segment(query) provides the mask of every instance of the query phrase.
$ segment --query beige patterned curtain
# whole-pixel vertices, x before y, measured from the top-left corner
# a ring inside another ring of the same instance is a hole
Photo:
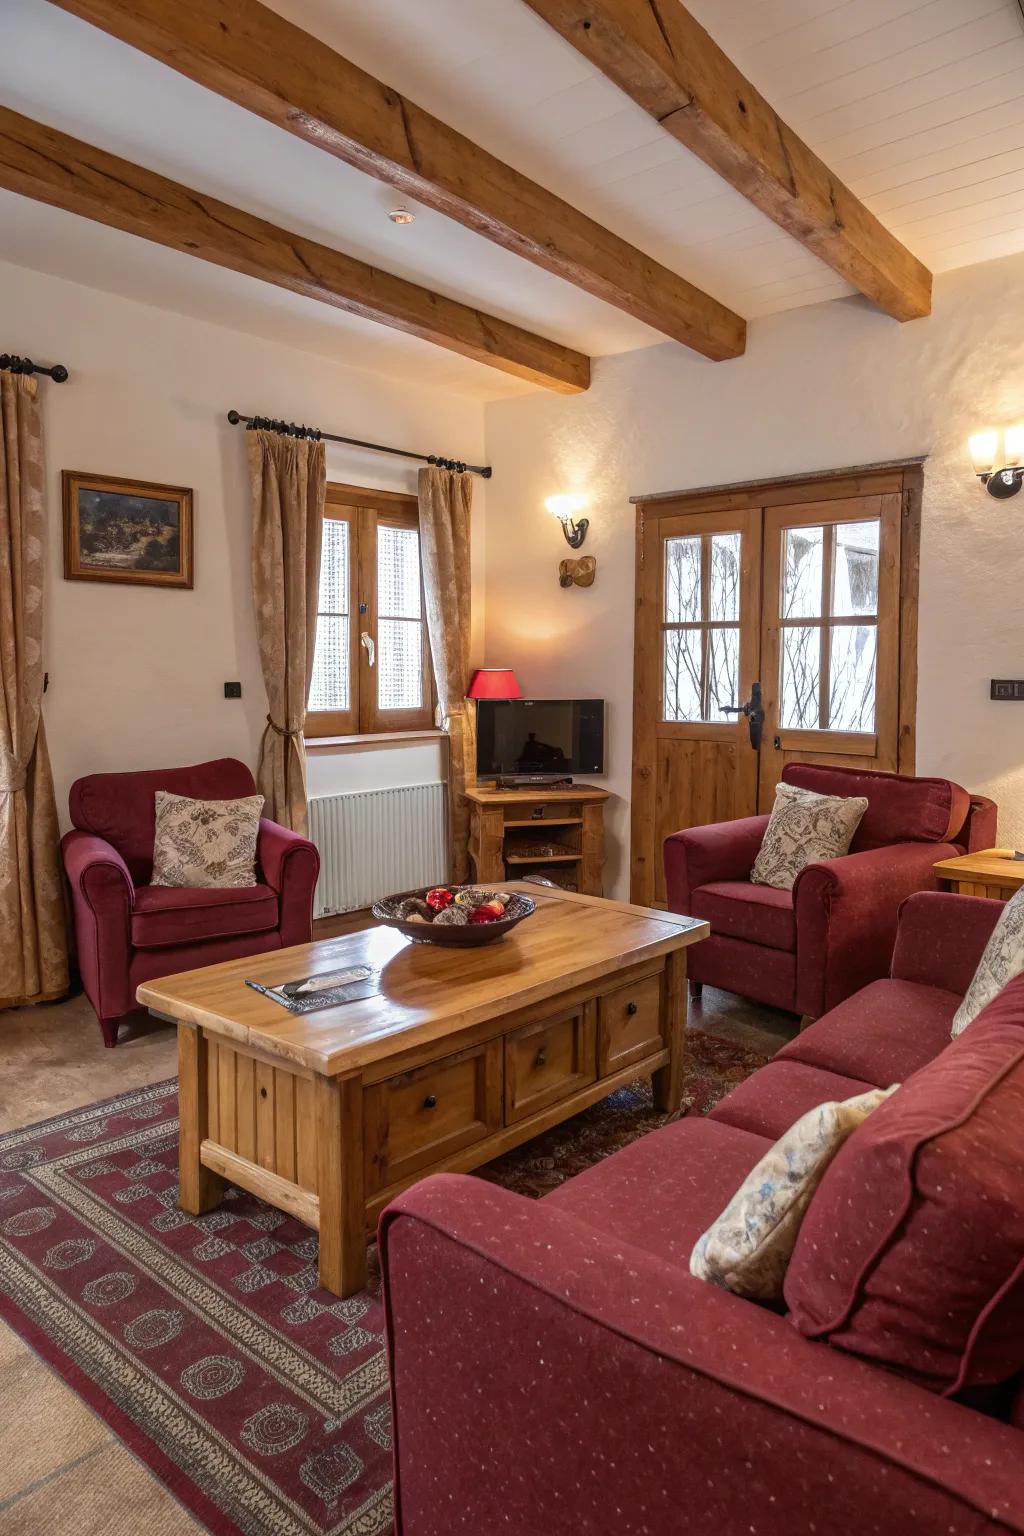
[[[468,839],[469,813],[463,795],[468,779],[475,777],[475,712],[465,698],[469,677],[470,620],[471,613],[470,520],[473,488],[470,473],[458,474],[432,466],[419,470],[418,489],[421,552],[428,630],[432,653],[440,723],[449,736],[448,790],[451,880],[462,883],[469,879]]]
[[[45,1001],[61,996],[68,988],[68,950],[55,797],[41,713],[43,682],[43,598],[46,538],[44,462],[41,419],[34,377],[0,372],[0,1007]]]
[[[307,819],[306,765],[303,730],[314,655],[326,473],[324,444],[260,430],[247,432],[253,519],[253,586],[258,640],[269,711],[260,751],[256,783],[265,797],[265,815],[285,826],[304,833]]]

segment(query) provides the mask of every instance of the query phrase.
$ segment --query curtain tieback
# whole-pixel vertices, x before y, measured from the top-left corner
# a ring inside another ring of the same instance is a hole
[[[268,713],[266,718],[268,726],[277,734],[282,737],[290,739],[300,738],[303,732],[302,728],[286,729],[278,725]]]
[[[26,769],[19,762],[14,754],[0,752],[0,793],[12,793],[23,792],[26,787]]]

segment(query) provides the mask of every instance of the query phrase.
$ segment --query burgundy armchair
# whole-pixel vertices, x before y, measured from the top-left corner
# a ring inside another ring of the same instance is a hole
[[[136,1007],[136,989],[144,981],[241,956],[311,941],[313,896],[319,872],[319,856],[312,842],[267,819],[260,820],[256,886],[225,889],[188,889],[150,885],[155,831],[155,792],[159,789],[199,799],[233,799],[256,793],[251,771],[238,760],[222,759],[178,769],[92,775],[75,781],[70,791],[70,815],[74,828],[62,840],[63,863],[71,888],[79,967],[84,988],[95,1011],[107,1046],[116,1046],[119,1021]]]
[[[988,799],[973,796],[951,781],[793,762],[783,769],[783,782],[825,794],[866,797],[869,803],[847,856],[806,866],[790,892],[750,883],[750,874],[769,819],[765,814],[682,831],[667,838],[664,850],[669,909],[710,921],[713,936],[692,950],[688,973],[696,995],[704,982],[758,1001],[815,1019],[867,984],[886,975],[892,959],[900,902],[913,892],[937,889],[934,862],[993,845],[996,834],[996,806]]]

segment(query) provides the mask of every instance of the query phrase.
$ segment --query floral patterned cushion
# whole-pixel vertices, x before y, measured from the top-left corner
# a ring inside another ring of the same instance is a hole
[[[784,1277],[807,1209],[826,1169],[848,1137],[899,1085],[884,1089],[875,1089],[842,1102],[826,1102],[803,1115],[773,1146],[753,1168],[723,1212],[697,1242],[690,1259],[690,1273],[743,1297],[764,1301],[782,1301]]]
[[[1006,904],[990,937],[966,994],[952,1021],[951,1037],[956,1038],[997,995],[1009,981],[1024,972],[1024,886]]]
[[[781,782],[776,788],[776,799],[760,850],[751,871],[750,882],[780,889],[792,889],[798,875],[806,865],[843,856],[848,853],[852,839],[869,803],[865,797],[826,796]]]
[[[199,800],[159,790],[155,792],[156,816],[152,885],[193,888],[253,887],[256,883],[255,863],[259,824],[264,798],[261,794],[230,800]]]

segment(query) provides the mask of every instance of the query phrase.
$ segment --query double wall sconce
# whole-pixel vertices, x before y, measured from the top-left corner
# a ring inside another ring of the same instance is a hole
[[[580,493],[566,493],[548,497],[545,502],[546,510],[560,522],[565,539],[572,549],[578,550],[584,542],[589,526],[589,518],[576,516],[587,506],[587,498]],[[592,585],[596,574],[596,558],[587,556],[579,559],[565,559],[559,563],[559,583],[564,589],[575,585],[586,587]]]
[[[990,494],[999,499],[1007,499],[1016,495],[1024,482],[1024,423],[1001,430],[985,430],[969,437],[969,448],[975,472]]]

